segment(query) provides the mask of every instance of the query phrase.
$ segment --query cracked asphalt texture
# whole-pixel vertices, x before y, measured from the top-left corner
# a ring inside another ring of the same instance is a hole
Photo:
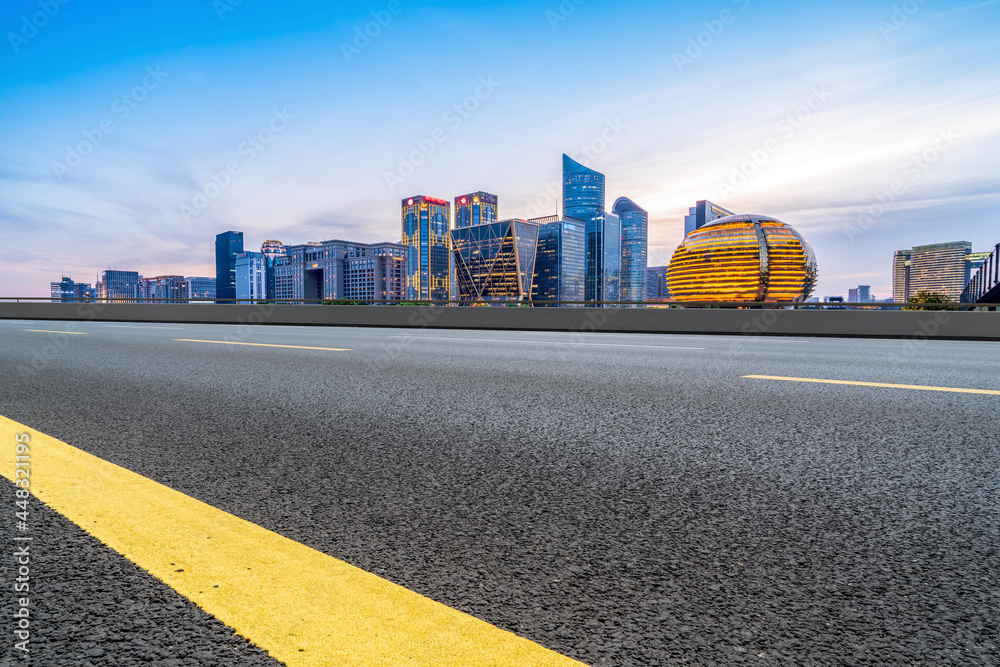
[[[66,323],[0,322],[0,414],[595,667],[638,665],[1000,665],[1000,400],[998,396],[750,380],[741,375],[761,374],[1000,390],[1000,343],[869,340],[330,328],[78,324],[85,337],[25,332],[27,328],[62,330]],[[167,588],[36,503],[35,526],[51,559],[38,576],[42,602],[31,643],[39,664],[82,664],[80,636],[90,636],[91,664],[190,664],[199,649],[213,652],[202,664],[268,664],[270,659]],[[340,352],[177,342],[175,337],[352,349]],[[0,534],[13,534],[13,519],[0,522]]]

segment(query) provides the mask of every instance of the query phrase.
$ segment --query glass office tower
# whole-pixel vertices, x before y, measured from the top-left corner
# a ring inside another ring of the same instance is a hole
[[[449,300],[451,296],[450,204],[445,200],[422,196],[418,196],[402,200],[402,244],[408,247],[408,271],[407,298],[413,300]]]
[[[516,219],[488,224],[471,226],[452,230],[451,237],[459,299],[466,301],[488,302],[493,301],[530,301],[532,284],[535,271],[536,249],[539,233],[539,225],[525,220]]]
[[[894,253],[893,264],[893,302],[906,302],[911,294],[910,283],[910,274],[911,250],[899,250]]]
[[[535,264],[535,278],[532,287],[532,302],[557,301],[583,301],[585,296],[586,254],[585,222],[572,218],[560,218],[558,215],[529,220],[540,225]]]
[[[648,213],[627,197],[621,197],[615,203],[612,210],[621,220],[621,262],[620,301],[645,301],[646,288]]]
[[[216,240],[216,298],[220,300],[236,300],[236,257],[244,251],[242,232],[228,231],[217,235]]]
[[[140,277],[137,271],[104,270],[101,274],[101,278],[97,286],[98,296],[101,300],[105,300],[113,302],[132,302],[138,298],[138,288]]]
[[[586,221],[590,217],[604,212],[605,203],[605,176],[584,166],[564,154],[563,159],[563,215]]]
[[[236,298],[241,301],[261,300],[267,298],[273,298],[273,287],[269,290],[269,283],[273,284],[273,262],[267,255],[261,252],[244,252],[237,256],[236,263]]]
[[[717,219],[733,215],[735,213],[707,200],[701,200],[696,202],[695,206],[689,208],[689,215],[685,216],[685,236],[690,233]]]
[[[96,297],[96,290],[90,284],[74,282],[71,278],[63,276],[59,283],[54,282],[50,284],[52,302],[86,302],[93,301]]]
[[[498,196],[480,191],[455,198],[455,229],[477,225],[495,223],[498,219]]]
[[[619,283],[621,264],[621,225],[617,215],[605,212],[605,176],[582,165],[564,154],[563,159],[563,215],[581,220],[585,222],[587,268],[585,286],[585,298],[589,301],[614,301],[619,299]]]
[[[621,299],[620,292],[621,263],[622,259],[622,229],[619,217],[612,213],[604,212],[594,227],[594,232],[588,237],[588,248],[593,250],[592,255],[595,259],[594,272],[596,287],[593,300],[600,301],[617,301]]]

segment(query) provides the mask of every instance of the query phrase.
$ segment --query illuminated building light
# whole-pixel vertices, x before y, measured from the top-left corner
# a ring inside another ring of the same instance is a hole
[[[816,284],[817,266],[815,255],[809,243],[791,226],[775,219],[756,215],[732,215],[710,222],[690,233],[674,253],[667,272],[667,283],[672,297],[679,302],[803,302],[809,298]]]

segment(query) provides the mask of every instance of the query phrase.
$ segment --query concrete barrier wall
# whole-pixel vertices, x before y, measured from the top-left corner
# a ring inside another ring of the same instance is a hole
[[[557,308],[481,307],[236,305],[0,303],[0,319],[191,323],[243,325],[291,325],[559,331],[820,336],[931,339],[1000,340],[1000,312],[779,310],[595,308]]]

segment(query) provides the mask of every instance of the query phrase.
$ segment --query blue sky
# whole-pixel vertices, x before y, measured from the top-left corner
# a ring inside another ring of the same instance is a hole
[[[889,270],[894,249],[963,239],[986,251],[1000,241],[1000,53],[996,48],[1000,2],[879,2],[802,3],[747,0],[695,3],[577,0],[528,2],[386,1],[341,3],[256,0],[179,0],[163,3],[7,0],[0,16],[0,296],[42,295],[64,273],[87,283],[103,268],[134,269],[146,274],[214,275],[214,234],[230,229],[243,230],[249,247],[273,237],[290,244],[335,238],[363,241],[399,240],[399,199],[419,193],[446,198],[482,189],[499,195],[502,218],[554,214],[563,151],[607,175],[609,208],[617,196],[628,196],[650,211],[650,265],[665,264],[682,237],[683,216],[697,199],[710,199],[735,211],[772,215],[795,226],[813,243],[820,264],[819,296],[844,294],[857,284],[871,284],[877,297],[890,297]]]

